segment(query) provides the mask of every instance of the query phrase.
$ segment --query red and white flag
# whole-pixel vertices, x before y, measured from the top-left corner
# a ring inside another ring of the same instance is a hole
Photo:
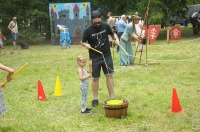
[[[171,40],[180,40],[181,38],[181,27],[177,26],[172,26],[170,31],[171,33]]]
[[[160,31],[160,27],[158,26],[153,25],[149,25],[148,31],[150,32],[148,32],[149,36],[150,43],[153,43],[157,38]]]

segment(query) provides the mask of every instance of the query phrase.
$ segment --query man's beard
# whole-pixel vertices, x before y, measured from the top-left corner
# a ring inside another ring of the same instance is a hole
[[[101,25],[97,25],[99,26],[93,26],[95,31],[97,32],[100,31],[101,27]]]

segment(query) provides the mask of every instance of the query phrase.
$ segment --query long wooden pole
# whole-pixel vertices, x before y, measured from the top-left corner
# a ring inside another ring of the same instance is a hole
[[[102,54],[102,52],[91,47],[89,48],[91,49],[101,54]]]
[[[119,44],[119,46],[125,53],[125,54],[129,56],[129,55],[123,47]]]
[[[146,64],[147,62],[147,45],[149,44],[148,41],[149,41],[148,38],[149,40],[148,33],[148,15],[150,3],[150,0],[148,0],[148,4],[147,9],[145,15],[145,22],[143,23],[146,23],[147,29],[147,33],[145,37],[146,37]],[[142,52],[141,50],[140,61],[141,63]],[[143,24],[143,26],[144,26],[144,25]]]
[[[114,60],[114,47],[115,41],[112,41],[112,46],[113,58]]]
[[[12,78],[16,75],[29,64],[27,63],[25,64],[19,69],[11,76]],[[8,81],[6,80],[3,84],[4,87],[5,85]]]
[[[147,23],[147,19],[149,11],[150,1],[151,0],[148,0],[148,3],[147,8],[145,14],[144,20],[144,24],[142,26],[141,33],[140,31],[140,36],[138,37],[141,37],[143,28],[145,23]],[[136,48],[135,55],[136,57],[136,53],[138,48],[139,43]],[[147,26],[147,24],[145,25]],[[148,28],[149,27],[147,27],[147,28]]]

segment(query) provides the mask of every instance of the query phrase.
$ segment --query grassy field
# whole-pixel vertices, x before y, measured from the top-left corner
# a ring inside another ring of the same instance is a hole
[[[0,62],[13,68],[17,69],[26,63],[30,64],[14,77],[13,81],[9,82],[3,90],[7,109],[7,113],[0,117],[0,127],[2,132],[32,132],[36,131],[47,132],[67,132],[78,131],[85,132],[92,131],[117,132],[150,131],[154,132],[156,131],[177,132],[181,131],[196,132],[200,131],[200,54],[200,42],[199,36],[192,37],[186,35],[179,41],[171,41],[170,44],[166,44],[166,40],[162,39],[158,39],[153,45],[148,46],[148,52],[147,61],[149,65],[136,65],[125,67],[120,66],[118,61],[119,57],[118,53],[114,51],[114,59],[115,71],[114,78],[116,99],[127,99],[129,102],[127,117],[120,119],[106,117],[102,102],[108,99],[108,93],[105,82],[105,78],[102,73],[100,81],[99,97],[100,105],[94,108],[92,115],[84,115],[80,114],[81,108],[81,92],[79,88],[79,82],[77,72],[77,66],[76,59],[77,55],[82,54],[88,56],[87,50],[79,45],[73,45],[71,49],[62,49],[58,46],[53,46],[44,44],[32,45],[26,50],[15,50],[13,55],[9,55],[13,50],[11,45],[6,45],[5,49],[1,50],[0,57]],[[170,112],[172,101],[172,88],[176,88],[180,103],[184,112],[175,114]],[[46,101],[41,101],[37,100],[38,79],[42,82],[43,88],[47,97]],[[58,97],[53,95],[54,93],[57,75],[59,76],[63,95]],[[90,84],[88,95],[88,107],[92,107],[91,102],[93,98]],[[1,82],[5,81],[6,72],[0,71]],[[142,56],[142,63],[146,62],[146,57],[144,53]],[[138,53],[134,62],[138,63],[140,58]],[[155,62],[160,64],[150,65]],[[135,46],[132,47],[135,51]]]

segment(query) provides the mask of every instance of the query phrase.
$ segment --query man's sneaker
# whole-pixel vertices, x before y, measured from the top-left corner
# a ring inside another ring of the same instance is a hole
[[[93,112],[91,110],[85,109],[85,111],[81,111],[82,114],[91,114]]]
[[[93,100],[92,103],[93,108],[94,107],[98,106],[98,100]]]
[[[92,109],[88,108],[86,108],[86,110],[90,111],[94,111]]]

